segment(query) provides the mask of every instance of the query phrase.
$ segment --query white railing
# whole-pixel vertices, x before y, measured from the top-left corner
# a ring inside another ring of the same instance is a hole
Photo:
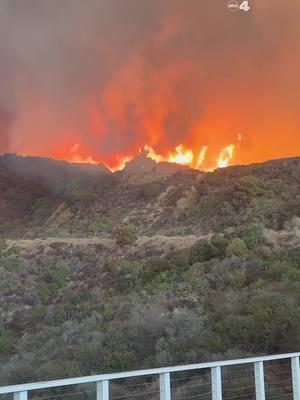
[[[172,393],[172,374],[189,371],[204,370],[210,371],[211,396],[212,400],[222,400],[223,396],[222,383],[222,369],[233,366],[242,366],[246,364],[253,366],[255,391],[254,396],[257,400],[265,400],[265,375],[264,367],[266,363],[276,361],[287,360],[290,367],[291,379],[291,395],[294,400],[300,400],[300,370],[299,361],[300,353],[289,353],[280,355],[257,357],[241,359],[187,365],[134,371],[98,375],[65,379],[0,387],[0,395],[5,394],[13,394],[15,400],[27,400],[30,392],[47,389],[91,383],[95,383],[96,400],[110,400],[110,384],[119,380],[130,378],[155,376],[159,378],[159,387],[158,398],[161,400],[170,400],[173,398]],[[236,396],[237,399],[244,396]],[[285,396],[276,396],[282,398]]]

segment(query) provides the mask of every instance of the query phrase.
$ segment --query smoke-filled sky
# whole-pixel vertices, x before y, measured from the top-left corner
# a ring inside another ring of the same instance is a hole
[[[207,145],[205,166],[212,167],[222,148],[229,145],[236,145],[232,163],[247,163],[300,154],[300,0],[248,0],[252,10],[232,13],[227,8],[227,0],[0,0],[0,152],[14,152],[25,155],[39,155],[71,160],[95,160],[115,168],[122,159],[133,155],[146,145],[165,157],[179,145],[197,154]]]

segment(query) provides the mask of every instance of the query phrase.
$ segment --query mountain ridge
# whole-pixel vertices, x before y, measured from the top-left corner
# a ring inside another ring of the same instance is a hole
[[[42,179],[22,176],[0,164],[0,381],[2,385],[108,372],[197,362],[215,358],[239,358],[262,353],[291,352],[299,348],[300,311],[300,157],[253,165],[229,167],[206,173],[186,168],[167,173],[155,170],[151,161],[143,172],[83,173],[69,177],[59,191]]]
[[[282,178],[284,185],[288,178],[298,182],[297,176],[300,172],[300,158],[291,158],[241,166],[234,166],[209,172],[204,172],[176,165],[168,166],[165,170],[165,163],[161,166],[154,161],[140,155],[130,162],[126,169],[114,173],[108,172],[100,166],[99,173],[78,170],[76,166],[54,161],[55,165],[71,168],[64,174],[59,174],[58,183],[55,181],[57,174],[51,176],[50,182],[43,176],[45,170],[38,171],[43,175],[33,177],[27,171],[24,176],[24,168],[20,170],[20,165],[29,161],[19,157],[19,169],[7,168],[7,165],[0,156],[0,217],[2,221],[2,235],[9,231],[8,227],[18,235],[22,235],[27,231],[29,235],[47,235],[54,229],[62,230],[61,234],[90,235],[103,231],[110,235],[116,224],[125,222],[136,225],[142,234],[163,233],[171,229],[183,229],[182,232],[199,234],[206,233],[220,224],[214,214],[221,214],[227,206],[230,216],[236,208],[231,198],[239,179],[250,175],[266,181],[266,187]],[[192,224],[193,209],[196,218]],[[269,189],[259,189],[266,193]],[[146,168],[141,167],[146,161]],[[206,197],[211,202],[206,204]],[[274,197],[282,196],[276,193]],[[249,185],[258,185],[250,182]],[[224,215],[219,220],[224,220]]]

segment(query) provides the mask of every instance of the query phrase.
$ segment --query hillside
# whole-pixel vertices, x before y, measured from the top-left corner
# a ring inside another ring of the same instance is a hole
[[[151,168],[132,170],[132,165],[140,164],[140,158],[130,163],[123,171],[112,174],[102,170],[95,173],[79,172],[73,165],[68,166],[73,173],[66,176],[60,174],[65,180],[59,192],[44,176],[26,177],[2,164],[0,181],[1,190],[2,224],[6,224],[6,237],[12,232],[16,237],[24,236],[29,238],[53,236],[111,236],[116,226],[122,223],[133,225],[139,234],[153,235],[158,233],[166,235],[205,234],[212,232],[223,232],[233,227],[255,221],[263,223],[266,227],[276,230],[280,230],[300,213],[299,198],[300,158],[278,160],[256,165],[240,166],[217,170],[211,173],[206,173],[186,168],[172,171],[169,166],[167,171],[159,164],[155,169]],[[19,222],[13,231],[14,219]]]
[[[23,157],[12,154],[5,154],[0,157],[0,166],[13,173],[14,173],[20,177],[30,180],[35,179],[40,180],[51,189],[56,192],[61,192],[70,181],[79,176],[101,173],[108,174],[112,173],[104,165],[98,164],[87,164],[69,163],[64,161],[54,160],[49,158],[35,157]]]
[[[295,351],[299,349],[300,303],[300,158],[277,160],[261,164],[233,167],[206,173],[186,168],[165,167],[146,161],[149,168],[134,170],[133,165],[140,165],[141,158],[128,165],[125,170],[113,174],[102,170],[90,172],[84,171],[69,174],[58,191],[55,182],[10,168],[0,159],[0,233],[2,240],[0,248],[0,382],[4,384],[127,369],[149,367],[255,354]]]

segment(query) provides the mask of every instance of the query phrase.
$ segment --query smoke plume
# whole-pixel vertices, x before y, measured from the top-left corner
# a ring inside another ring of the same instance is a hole
[[[114,167],[146,145],[164,156],[180,145],[198,152],[207,145],[207,166],[211,165],[221,149],[242,139],[235,155],[235,163],[246,163],[296,154],[300,144],[300,81],[298,76],[300,68],[300,1],[298,0],[249,0],[250,12],[228,12],[226,0],[85,0],[2,0],[0,4],[0,78],[0,152],[15,152],[25,155],[46,155],[61,159],[76,159],[100,161]]]

